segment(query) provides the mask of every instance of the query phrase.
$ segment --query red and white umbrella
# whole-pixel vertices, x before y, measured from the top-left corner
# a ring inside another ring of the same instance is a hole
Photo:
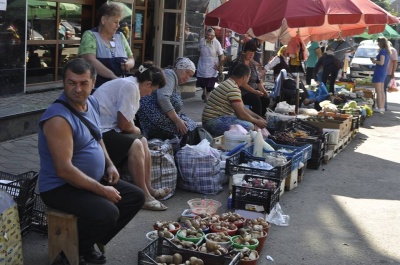
[[[230,0],[206,15],[205,24],[209,26],[217,26],[230,29],[241,34],[250,33],[265,40],[273,41],[280,40],[287,43],[290,38],[297,35],[304,39],[317,40],[330,39],[335,38],[340,36],[345,37],[363,33],[366,29],[370,34],[383,32],[386,24],[395,24],[400,23],[399,19],[389,13],[369,0],[249,0],[244,2],[243,0]]]

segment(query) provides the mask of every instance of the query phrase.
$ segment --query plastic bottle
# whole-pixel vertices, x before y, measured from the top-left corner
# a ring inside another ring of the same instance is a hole
[[[258,129],[257,133],[254,139],[254,145],[253,152],[253,156],[258,157],[263,157],[263,147],[265,142],[262,135],[261,130],[262,129]]]

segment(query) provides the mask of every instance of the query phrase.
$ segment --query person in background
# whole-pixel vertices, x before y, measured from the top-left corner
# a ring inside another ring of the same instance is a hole
[[[269,93],[265,89],[259,77],[259,74],[257,70],[257,67],[253,60],[254,55],[257,49],[253,42],[246,42],[243,49],[242,55],[233,63],[229,72],[229,75],[231,75],[232,71],[238,63],[242,63],[250,67],[250,75],[248,83],[243,85],[240,87],[244,104],[250,106],[250,109],[256,114],[260,116],[265,116],[266,110],[269,105]]]
[[[278,51],[276,56],[271,59],[268,63],[268,64],[264,66],[265,71],[270,71],[268,70],[273,69],[274,76],[275,80],[277,76],[278,76],[282,69],[285,69],[289,74],[290,70],[289,67],[287,63],[287,59],[285,56],[287,46],[285,45],[283,45]]]
[[[89,124],[85,125],[75,114],[62,104],[54,103],[48,107],[40,119],[38,135],[38,148],[40,159],[40,169],[38,185],[40,196],[46,206],[77,216],[80,264],[92,263],[99,264],[106,264],[106,256],[95,249],[95,244],[104,246],[139,212],[145,201],[144,193],[140,188],[119,179],[118,171],[112,162],[101,138],[100,128],[99,105],[96,99],[89,95],[95,85],[96,71],[93,65],[81,58],[68,61],[62,71],[64,90],[59,99],[77,111]],[[93,134],[89,131],[90,126]]]
[[[309,85],[311,84],[311,80],[314,74],[314,68],[319,58],[321,57],[322,53],[318,42],[312,41],[310,41],[306,47],[308,51],[309,55],[307,60],[305,61],[306,69],[306,84]]]
[[[97,77],[95,87],[96,88],[107,81],[121,77],[127,72],[128,72],[134,67],[135,63],[131,49],[123,33],[118,30],[120,21],[122,20],[124,11],[121,4],[113,2],[106,2],[101,6],[97,12],[99,23],[98,27],[85,31],[82,37],[78,52],[80,56],[94,65],[97,71]]]
[[[139,102],[141,97],[148,95],[160,87],[164,87],[166,83],[165,78],[161,69],[150,64],[145,64],[140,66],[134,77],[119,78],[107,82],[100,86],[93,95],[98,100],[100,107],[100,119],[102,136],[112,162],[119,168],[126,162],[128,163],[128,169],[135,185],[142,189],[145,195],[145,202],[142,208],[155,211],[165,210],[168,208],[158,200],[168,195],[172,190],[168,188],[161,188],[156,190],[151,187],[151,157],[146,138],[142,136],[139,128],[135,126],[134,121],[135,115],[139,108]]]
[[[342,67],[342,64],[339,59],[334,56],[334,52],[332,48],[331,47],[327,47],[325,52],[318,60],[316,66],[315,64],[314,73],[314,79],[318,82],[323,82],[326,87],[330,86],[328,91],[333,95],[334,93],[334,85],[339,71]],[[320,72],[322,68],[322,77],[318,77]],[[329,82],[328,84],[328,80],[329,78]]]
[[[384,82],[386,78],[387,74],[386,75],[387,66],[390,60],[390,56],[391,52],[388,41],[385,37],[378,37],[378,45],[380,49],[378,54],[375,58],[371,58],[372,63],[376,64],[373,75],[372,80],[375,89],[376,95],[376,103],[377,107],[374,110],[374,112],[379,112],[381,113],[385,111],[385,103],[386,99],[384,89]]]
[[[346,53],[351,52],[349,53],[354,53],[354,49],[350,43],[342,38],[338,38],[328,44],[327,48],[329,47],[334,52],[334,56],[341,62],[342,68],[341,68],[343,71],[343,68],[345,60]],[[325,51],[327,50],[326,48]]]
[[[178,137],[182,139],[181,144],[196,144],[200,141],[198,137],[197,124],[191,119],[182,113],[180,113],[183,107],[183,101],[180,95],[179,86],[188,82],[194,74],[196,70],[194,63],[188,58],[183,57],[177,59],[173,69],[164,69],[164,73],[166,80],[166,85],[156,90],[150,95],[141,98],[139,110],[137,114],[142,132],[147,139],[158,138],[163,140]]]
[[[128,39],[129,41],[130,34],[130,30],[128,26],[127,22],[123,22],[122,24],[121,22],[119,29],[118,27],[118,31],[122,32],[124,35],[127,41]]]
[[[245,107],[243,103],[239,87],[245,85],[248,81],[250,74],[250,68],[246,65],[239,62],[233,70],[231,76],[212,91],[210,97],[205,106],[202,115],[202,120],[203,126],[212,136],[216,137],[224,134],[225,131],[229,130],[230,125],[239,124],[247,130],[254,130],[255,125],[259,128],[265,128],[266,124],[266,120]]]
[[[206,103],[209,94],[214,88],[219,72],[222,72],[222,70],[224,59],[224,52],[220,43],[215,37],[215,32],[212,28],[208,28],[206,32],[205,37],[200,40],[199,47],[200,54],[197,66],[197,71],[196,75],[197,77],[196,86],[203,88],[202,100]]]
[[[261,58],[262,60],[263,50],[263,43],[266,42],[258,38],[255,37],[250,40],[250,41],[254,43],[257,48],[256,52],[255,52],[253,60],[254,60],[258,67],[262,65]]]
[[[391,53],[390,54],[390,59],[387,66],[386,72],[386,76],[384,84],[385,100],[385,111],[387,111],[387,95],[388,87],[389,83],[392,78],[395,78],[395,73],[397,69],[398,65],[398,54],[397,50],[393,47],[391,42],[389,40],[390,49]]]

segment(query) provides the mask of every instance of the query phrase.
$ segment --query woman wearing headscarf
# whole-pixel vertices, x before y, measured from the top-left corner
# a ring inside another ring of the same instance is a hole
[[[95,66],[97,73],[95,89],[104,83],[110,80],[122,77],[124,72],[128,72],[134,67],[135,63],[132,52],[126,39],[123,33],[118,31],[120,22],[124,16],[121,4],[110,2],[106,2],[101,6],[97,12],[99,23],[98,27],[85,31],[82,38],[78,53],[84,59],[90,62]]]
[[[190,144],[197,144],[199,139],[196,140],[197,124],[188,117],[180,112],[183,107],[183,101],[180,94],[179,86],[188,82],[194,74],[196,70],[194,63],[189,58],[178,58],[173,68],[164,70],[164,74],[167,82],[165,86],[154,91],[151,95],[141,98],[140,104],[140,108],[137,114],[142,132],[148,139],[156,138],[163,139],[172,139],[176,137],[183,138],[182,143],[186,143],[189,137]]]
[[[215,36],[215,31],[210,27],[206,32],[205,36],[200,40],[199,47],[200,54],[198,64],[197,75],[196,73],[197,79],[196,86],[203,88],[202,100],[206,101],[208,97],[210,92],[214,89],[215,84],[217,80],[219,70],[223,66],[224,55],[222,47],[220,43]]]

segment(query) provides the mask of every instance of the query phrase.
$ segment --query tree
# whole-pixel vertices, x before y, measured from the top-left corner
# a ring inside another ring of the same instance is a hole
[[[394,10],[392,9],[394,8],[392,8],[389,0],[372,0],[370,1],[378,5],[384,9],[385,10],[391,13],[392,15],[396,16],[399,14]]]

